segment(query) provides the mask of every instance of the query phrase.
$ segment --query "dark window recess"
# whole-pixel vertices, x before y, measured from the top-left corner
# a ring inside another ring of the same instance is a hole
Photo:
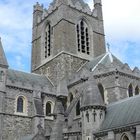
[[[76,105],[76,116],[79,116],[80,114],[80,101],[78,101]]]
[[[49,23],[46,28],[45,39],[45,58],[49,57],[51,54],[51,26]]]
[[[49,116],[51,113],[51,103],[47,102],[49,103],[46,103],[46,116]]]
[[[17,112],[23,113],[23,109],[24,103],[23,97],[18,97],[17,102]]]
[[[131,97],[133,96],[133,87],[131,83],[128,88],[128,92],[130,98]]]
[[[135,91],[135,95],[139,95],[139,88],[140,87],[136,86]]]
[[[93,114],[94,122],[96,122],[96,118],[97,114],[95,110],[94,110]]]
[[[85,53],[89,55],[90,54],[89,43],[89,33],[87,24],[82,20],[81,21],[79,24],[78,23],[76,27],[77,33],[77,40],[78,52],[80,52]]]

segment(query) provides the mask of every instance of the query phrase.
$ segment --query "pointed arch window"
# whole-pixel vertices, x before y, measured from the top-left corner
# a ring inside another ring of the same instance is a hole
[[[104,88],[102,84],[100,82],[98,85],[98,88],[102,97],[102,98],[104,102]]]
[[[18,96],[16,99],[16,109],[15,113],[19,114],[23,115],[21,114],[27,115],[27,101],[26,97],[22,96]]]
[[[45,30],[45,58],[48,58],[51,54],[51,25],[52,24],[48,23]]]
[[[135,95],[139,95],[139,91],[140,93],[139,89],[139,88],[140,87],[136,86],[135,91]]]
[[[21,95],[19,98],[18,96],[17,103],[17,112],[23,113],[24,101],[23,97]]]
[[[78,52],[84,53],[89,55],[90,54],[89,43],[89,31],[88,26],[84,20],[83,19],[77,24],[76,28],[77,32],[77,40]]]
[[[76,116],[79,116],[80,114],[80,100],[79,100],[76,105]]]
[[[46,113],[45,111],[47,117],[48,116],[52,113],[52,106],[50,102],[47,102],[46,105]]]
[[[123,135],[121,139],[122,140],[129,140],[128,136],[127,135]]]
[[[133,87],[131,83],[128,88],[128,93],[129,97],[132,97],[133,95]]]

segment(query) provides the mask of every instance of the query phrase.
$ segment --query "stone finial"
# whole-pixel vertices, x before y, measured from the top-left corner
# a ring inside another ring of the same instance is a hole
[[[138,67],[136,67],[133,69],[133,73],[138,74],[140,75],[140,71]]]
[[[100,1],[102,0],[94,0],[94,5],[99,4],[103,3]]]
[[[35,6],[34,4],[34,11],[38,11],[36,10],[40,11],[43,11],[43,4],[41,5],[37,2]]]

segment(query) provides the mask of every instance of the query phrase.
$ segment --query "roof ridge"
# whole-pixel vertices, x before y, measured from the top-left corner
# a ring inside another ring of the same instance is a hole
[[[108,53],[109,52],[105,53],[105,54],[101,59],[92,69],[93,72],[99,64],[107,57]]]
[[[113,106],[121,103],[126,102],[128,101],[139,97],[140,99],[140,95],[136,95],[138,96],[128,97],[115,102],[108,104],[107,107]]]

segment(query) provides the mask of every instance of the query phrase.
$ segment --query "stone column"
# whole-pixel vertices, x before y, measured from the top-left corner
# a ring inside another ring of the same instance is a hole
[[[115,138],[114,132],[113,131],[109,131],[111,132],[108,132],[108,140],[114,140]]]
[[[140,125],[139,125],[137,126],[136,127],[136,140],[140,140]]]

